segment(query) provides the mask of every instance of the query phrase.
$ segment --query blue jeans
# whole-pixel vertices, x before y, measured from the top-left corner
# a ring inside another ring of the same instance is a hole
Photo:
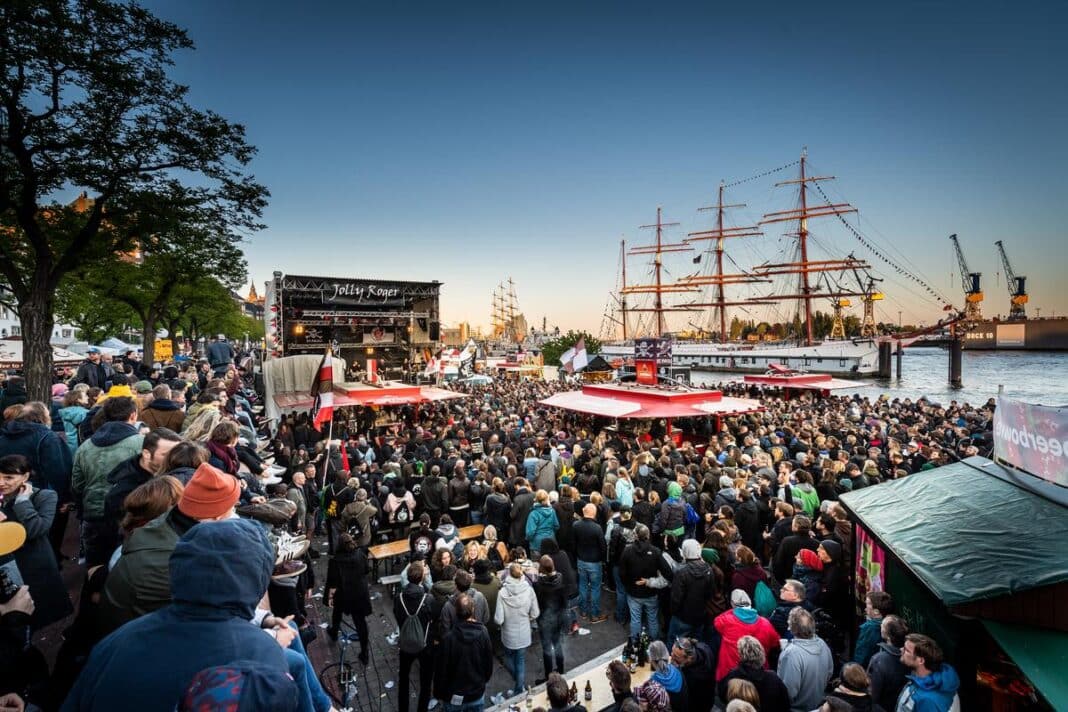
[[[332,702],[323,689],[321,685],[301,640],[298,629],[298,635],[284,651],[287,665],[291,676],[296,684],[298,692],[298,712],[328,712],[332,706]],[[297,630],[296,625],[290,621],[289,626]]]
[[[472,524],[484,524],[484,512],[471,508],[470,511],[470,519]]]
[[[625,588],[621,580],[618,566],[613,567],[613,575],[616,591],[616,602],[615,615],[617,622],[623,624],[627,622],[628,610],[628,599]]]
[[[646,619],[646,627],[650,640],[655,640],[659,638],[658,609],[658,597],[654,595],[649,597],[628,597],[630,616],[630,638],[638,638],[641,632],[643,619],[643,612]]]
[[[590,617],[600,616],[601,583],[602,579],[602,566],[600,562],[589,562],[580,560],[577,563],[578,573],[579,603],[578,604],[579,612]]]
[[[484,699],[479,699],[479,700],[458,705],[454,705],[446,702],[443,705],[444,712],[481,712],[484,708]]]
[[[525,655],[526,649],[520,649],[514,650],[504,647],[504,661],[506,669],[510,672],[515,680],[513,691],[517,693],[525,688]]]

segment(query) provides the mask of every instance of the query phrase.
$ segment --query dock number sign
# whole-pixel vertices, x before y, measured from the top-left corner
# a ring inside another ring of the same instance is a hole
[[[994,451],[995,459],[1063,487],[1068,487],[1068,408],[1062,408],[1034,405],[1007,398],[998,398],[994,419]]]

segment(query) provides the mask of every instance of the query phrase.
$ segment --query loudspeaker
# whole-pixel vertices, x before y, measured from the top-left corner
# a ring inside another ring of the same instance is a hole
[[[440,338],[440,323],[437,321],[431,321],[429,325],[429,341],[438,341]]]

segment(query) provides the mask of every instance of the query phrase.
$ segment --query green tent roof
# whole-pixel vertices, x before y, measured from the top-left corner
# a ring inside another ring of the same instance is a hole
[[[1068,678],[1063,674],[1068,668],[1068,633],[1025,626],[1010,625],[984,620],[984,625],[1002,648],[1055,710],[1068,710]]]
[[[980,457],[841,495],[840,501],[948,607],[1068,581],[1068,509],[986,472],[993,463]]]

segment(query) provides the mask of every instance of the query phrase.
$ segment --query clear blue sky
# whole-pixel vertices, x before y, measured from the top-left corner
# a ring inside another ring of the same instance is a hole
[[[674,236],[712,224],[697,208],[712,203],[717,184],[789,163],[806,144],[815,170],[838,176],[831,193],[860,207],[860,229],[959,304],[961,292],[948,233],[960,234],[973,270],[984,272],[987,313],[1007,312],[1007,289],[993,281],[1001,268],[992,242],[1004,238],[1017,273],[1029,275],[1032,311],[1068,313],[1064,203],[1068,193],[1068,93],[1065,88],[1068,6],[1060,2],[753,3],[748,9],[725,3],[369,3],[182,0],[149,4],[157,13],[187,28],[198,49],[177,56],[176,77],[190,85],[193,102],[245,124],[259,152],[252,170],[273,192],[264,230],[245,249],[258,288],[277,269],[285,272],[442,281],[444,320],[487,324],[493,286],[512,275],[528,320],[598,331],[608,292],[615,283],[619,238],[646,239],[637,226],[654,221],[657,204],[682,224]],[[895,272],[883,270],[887,295],[879,317],[915,321],[937,319],[937,304],[908,292]],[[795,197],[764,179],[740,186],[727,197],[751,205],[733,220],[744,225],[768,211],[793,208]],[[823,221],[811,225],[820,244],[878,261],[843,230]],[[761,257],[776,257],[788,240],[771,229],[758,247]],[[755,264],[759,253],[746,246],[736,253],[743,266]]]

